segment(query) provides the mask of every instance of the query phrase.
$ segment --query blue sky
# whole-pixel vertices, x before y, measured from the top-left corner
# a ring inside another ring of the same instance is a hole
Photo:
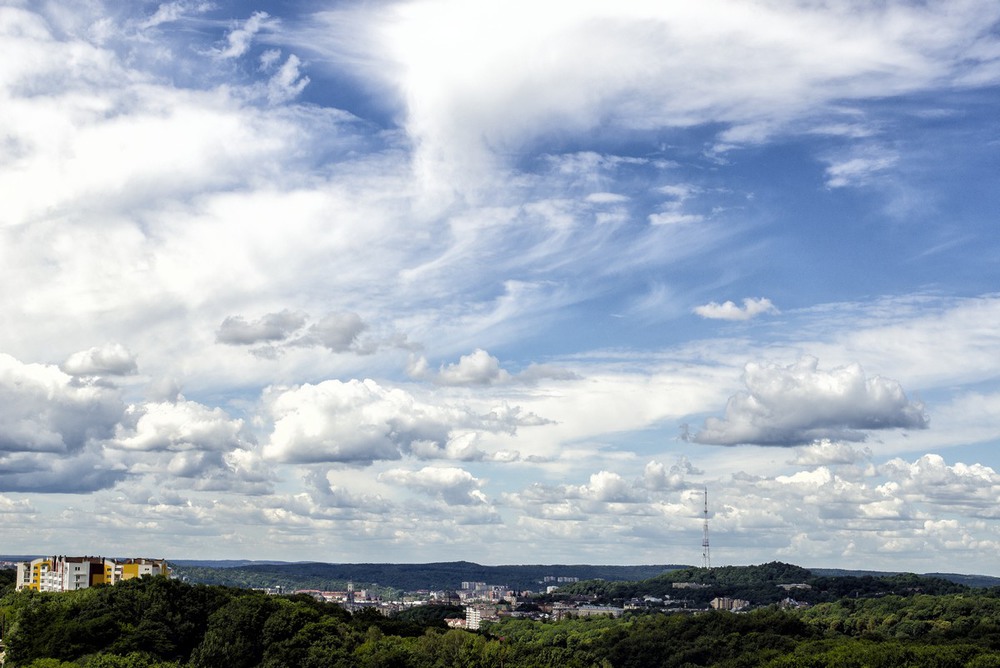
[[[946,3],[580,2],[417,0],[401,2],[7,2],[0,3],[0,416],[0,543],[8,553],[140,553],[164,557],[417,562],[464,559],[486,563],[701,563],[702,490],[709,489],[714,564],[779,560],[811,566],[1000,574],[1000,329],[1000,187],[1000,6],[983,0]]]

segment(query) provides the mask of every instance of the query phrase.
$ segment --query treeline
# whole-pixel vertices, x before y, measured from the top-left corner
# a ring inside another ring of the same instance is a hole
[[[386,563],[336,564],[324,563],[252,564],[220,568],[198,564],[172,563],[176,575],[195,583],[242,587],[282,586],[291,589],[341,590],[351,580],[356,586],[376,590],[387,595],[395,591],[436,590],[457,590],[462,581],[480,581],[492,584],[505,584],[517,590],[538,590],[545,585],[544,578],[548,576],[630,581],[647,579],[684,566],[676,565],[614,566],[578,564],[574,565],[525,565],[487,566],[465,561],[418,564],[394,564]]]
[[[308,596],[271,597],[257,591],[189,584],[161,577],[145,577],[110,586],[99,586],[67,593],[41,593],[26,590],[7,594],[0,600],[0,628],[5,628],[6,668],[57,668],[83,666],[90,668],[174,668],[185,665],[194,668],[314,667],[327,666],[384,665],[362,660],[384,637],[402,639],[422,636],[432,629],[442,632],[447,627],[439,618],[413,620],[388,618],[369,608],[353,615],[340,606],[323,603]]]
[[[611,603],[647,595],[663,598],[683,599],[698,605],[705,605],[717,596],[744,599],[756,605],[768,605],[790,598],[806,603],[832,602],[847,597],[861,598],[922,593],[937,595],[966,593],[974,591],[971,587],[940,578],[907,574],[824,577],[817,577],[805,568],[780,562],[751,566],[728,566],[713,568],[687,568],[671,571],[650,579],[634,582],[585,581],[559,588],[562,594],[594,596],[601,603]],[[675,588],[675,583],[686,583],[697,588]],[[779,585],[807,585],[802,588],[784,588]]]
[[[590,617],[551,622],[506,618],[479,633],[447,629],[441,618],[458,613],[459,608],[418,608],[391,619],[369,609],[355,613],[303,596],[275,597],[256,592],[146,577],[124,583],[59,594],[8,591],[0,599],[0,623],[7,651],[7,668],[467,668],[680,668],[696,666],[790,668],[932,666],[939,668],[1000,668],[1000,598],[987,591],[936,595],[916,593],[841,600],[791,612],[772,606],[745,614],[702,612],[695,614],[627,614],[624,618]]]

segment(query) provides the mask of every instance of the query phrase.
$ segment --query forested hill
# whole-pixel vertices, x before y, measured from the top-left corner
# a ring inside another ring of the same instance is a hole
[[[836,595],[848,595],[847,587],[866,592],[892,590],[886,583],[901,578],[917,577],[908,574],[827,569],[807,569],[779,562],[757,566],[726,566],[713,568],[709,571],[678,564],[621,566],[576,564],[487,566],[465,561],[412,564],[366,563],[340,564],[313,562],[225,562],[172,560],[176,576],[190,582],[240,587],[281,586],[288,590],[302,589],[343,590],[350,581],[359,587],[405,591],[458,589],[464,580],[509,586],[518,590],[544,591],[546,585],[569,586],[566,578],[622,583],[619,588],[621,592],[642,589],[665,592],[674,582],[697,581],[733,591],[733,587],[764,583],[771,585],[819,580],[827,588],[833,587]],[[1000,587],[1000,578],[941,573],[918,576],[930,581],[947,581],[972,587]],[[653,586],[633,587],[634,583],[651,580]],[[836,585],[830,583],[841,578],[848,578]]]
[[[942,578],[903,573],[899,574],[848,576],[819,576],[804,568],[779,561],[755,566],[728,566],[709,569],[693,567],[673,570],[646,580],[630,582],[584,581],[560,588],[561,593],[594,596],[605,603],[650,595],[663,598],[682,598],[703,603],[717,597],[737,598],[751,601],[757,605],[775,603],[787,598],[810,603],[828,602],[846,598],[873,597],[920,594],[938,595],[967,593],[971,587]]]
[[[209,567],[200,562],[172,562],[175,575],[190,582],[242,587],[282,586],[291,589],[340,590],[350,581],[359,586],[376,586],[406,591],[458,589],[463,581],[485,582],[489,584],[506,585],[518,590],[543,590],[545,586],[566,584],[568,577],[582,580],[637,581],[688,567],[681,565],[607,566],[603,565],[517,565],[487,566],[465,561],[418,564],[369,564],[290,563],[285,564],[259,563],[226,568]]]

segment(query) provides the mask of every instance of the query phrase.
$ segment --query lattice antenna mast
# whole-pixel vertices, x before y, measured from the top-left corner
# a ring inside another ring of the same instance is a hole
[[[704,489],[704,510],[703,533],[702,546],[703,550],[702,559],[702,567],[709,570],[711,567],[709,534],[708,507],[708,495],[707,486]]]

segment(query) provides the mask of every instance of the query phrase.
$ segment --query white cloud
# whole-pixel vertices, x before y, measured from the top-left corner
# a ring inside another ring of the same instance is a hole
[[[599,204],[619,204],[628,202],[630,198],[628,196],[616,193],[606,192],[595,192],[587,195],[585,199],[588,203]]]
[[[292,388],[271,388],[264,395],[266,410],[274,425],[269,441],[264,448],[264,456],[276,461],[306,463],[329,462],[369,464],[377,460],[395,460],[408,453],[438,458],[452,453],[464,459],[470,454],[478,459],[478,454],[461,439],[454,440],[462,434],[477,431],[516,430],[517,420],[498,420],[492,416],[478,417],[465,408],[444,404],[436,405],[421,401],[404,390],[384,387],[371,380],[342,382],[331,380],[315,385],[304,385]]]
[[[110,445],[127,450],[180,452],[187,451],[230,451],[242,446],[244,442],[242,435],[243,421],[238,419],[233,419],[220,408],[212,408],[190,401],[149,403],[129,406]]]
[[[512,374],[502,367],[499,359],[482,349],[476,349],[470,354],[462,355],[457,363],[442,364],[437,372],[430,369],[427,359],[422,356],[411,356],[407,365],[407,375],[416,380],[428,380],[438,385],[460,387],[467,387],[505,385],[513,383],[529,385],[544,381],[576,380],[580,377],[571,370],[550,364],[531,364],[520,372]]]
[[[779,312],[768,298],[744,298],[742,309],[730,300],[720,304],[713,302],[695,308],[693,312],[704,318],[741,321],[751,319],[762,314],[775,314]]]
[[[826,439],[796,448],[793,463],[797,465],[805,466],[853,465],[872,460],[873,454],[871,449],[867,447],[861,450],[854,448],[849,443],[835,442]]]
[[[831,188],[866,185],[870,183],[876,175],[894,166],[898,161],[898,156],[883,150],[879,151],[869,150],[867,155],[854,156],[833,162],[826,168],[827,186]]]
[[[383,482],[408,487],[443,500],[450,505],[468,505],[489,503],[486,497],[480,490],[482,482],[463,469],[452,467],[425,467],[417,471],[394,469],[379,474],[378,479]]]
[[[590,476],[588,484],[579,486],[575,489],[571,488],[567,490],[572,494],[584,499],[605,502],[631,503],[641,499],[635,493],[633,486],[620,475],[613,472],[601,471]]]
[[[700,191],[690,184],[672,184],[658,187],[656,191],[672,199],[662,202],[659,206],[659,211],[648,216],[649,221],[651,225],[675,225],[700,222],[704,220],[704,215],[685,212],[685,203]]]
[[[964,508],[967,513],[977,516],[992,518],[1000,517],[1000,511],[996,507],[996,500],[1000,491],[1000,475],[993,468],[980,464],[967,465],[960,462],[949,466],[940,455],[928,454],[911,463],[898,458],[889,461],[879,467],[881,473],[894,481],[894,490],[908,499],[917,502],[929,502],[946,508],[957,507]]]
[[[922,405],[910,401],[898,382],[876,376],[867,379],[862,368],[856,364],[820,372],[816,358],[806,357],[787,367],[770,364],[747,363],[742,378],[748,390],[730,397],[724,419],[708,418],[703,429],[693,437],[696,442],[720,445],[752,444],[787,446],[804,444],[820,439],[864,440],[866,431],[897,428],[922,429],[928,425]]]
[[[281,49],[268,49],[262,53],[259,59],[260,64],[259,69],[264,72],[270,71],[279,60],[282,54]]]
[[[0,494],[0,514],[21,513],[34,513],[35,510],[27,499],[19,500],[14,500]]]
[[[281,341],[290,337],[293,333],[304,325],[306,319],[304,314],[286,309],[280,312],[267,314],[256,320],[250,322],[241,316],[228,316],[221,324],[216,333],[216,338],[218,342],[234,345],[246,345],[264,342]]]
[[[95,384],[80,384],[54,366],[22,363],[8,355],[0,354],[0,452],[71,453],[81,451],[89,444],[110,436],[124,409],[117,391]]]
[[[118,343],[109,343],[102,346],[92,348],[72,354],[61,366],[62,371],[73,376],[81,376],[126,375],[135,373],[137,369],[137,364],[134,356],[126,347]]]
[[[999,531],[989,524],[996,463],[948,464],[914,455],[995,442],[1000,358],[998,298],[901,297],[788,311],[779,326],[739,327],[740,337],[684,342],[693,295],[768,285],[789,269],[775,236],[799,243],[830,209],[760,174],[779,153],[734,150],[784,133],[793,169],[827,201],[859,204],[849,187],[909,179],[920,170],[911,122],[934,87],[992,79],[994,3],[960,0],[946,9],[894,2],[867,7],[803,4],[580,2],[569,12],[525,1],[340,3],[326,26],[289,5],[282,23],[261,14],[225,26],[216,17],[246,9],[190,1],[102,10],[95,2],[0,7],[0,192],[0,310],[12,326],[0,329],[0,348],[18,358],[64,364],[0,366],[0,511],[17,515],[28,497],[51,534],[12,531],[28,552],[101,535],[109,551],[169,538],[168,552],[263,556],[364,554],[399,560],[479,555],[482,534],[462,524],[503,522],[495,559],[623,559],[696,561],[700,554],[700,485],[711,486],[713,529],[723,561],[769,560],[779,553],[818,563],[893,554],[912,563],[926,553],[995,554]],[[758,447],[694,449],[676,433],[724,403],[746,359],[795,359],[804,350],[820,355],[833,371],[761,366],[727,415],[698,436],[805,443],[791,452]],[[767,299],[700,306],[703,316],[742,320],[775,310]],[[907,258],[935,232],[911,226],[878,234],[875,243],[899,241]],[[922,410],[888,377],[900,379],[928,405],[935,428],[909,434],[869,427],[922,423]],[[80,510],[51,492],[91,493],[92,525],[83,531],[69,520]],[[826,290],[782,285],[783,302],[805,304]],[[98,377],[135,371],[139,359],[143,376],[117,390]],[[990,244],[967,206],[953,223]],[[965,111],[953,96],[938,122],[943,129]],[[816,203],[817,217],[786,219],[787,211]],[[896,266],[891,286],[905,286],[914,267]],[[410,352],[415,357],[410,384],[399,378]],[[868,433],[870,450],[846,441]]]
[[[319,344],[334,352],[343,352],[354,349],[358,350],[358,337],[367,329],[367,325],[357,313],[330,313],[310,328],[308,336],[298,342],[301,344],[315,341]]]
[[[227,43],[224,48],[213,50],[212,54],[216,57],[222,59],[238,58],[243,55],[250,49],[254,36],[260,31],[274,26],[278,22],[266,12],[256,11],[240,26],[230,31],[225,38]]]
[[[110,488],[129,477],[127,465],[111,457],[98,446],[91,444],[85,448],[68,453],[37,453],[17,452],[7,455],[0,451],[0,491],[30,493],[85,494]]]
[[[687,214],[672,210],[675,207],[671,206],[665,211],[657,213],[651,214],[647,217],[651,225],[675,225],[700,222],[705,218],[697,214]]]
[[[645,488],[655,491],[682,490],[691,486],[687,480],[687,476],[704,474],[703,470],[696,469],[686,457],[681,457],[678,462],[668,468],[662,463],[655,461],[648,462],[643,471],[642,481]]]
[[[896,3],[864,7],[802,3],[775,5],[718,0],[691,6],[637,2],[610,5],[596,0],[575,3],[573,12],[543,8],[526,0],[469,4],[455,0],[423,0],[375,10],[357,9],[326,13],[326,29],[337,35],[328,57],[368,64],[367,76],[386,79],[407,106],[407,130],[420,148],[416,164],[440,185],[443,180],[474,181],[498,154],[508,154],[556,129],[580,132],[613,128],[641,129],[714,122],[773,128],[790,118],[807,115],[830,102],[906,93],[984,67],[992,61],[976,47],[999,13],[990,2],[965,2],[947,9]],[[316,41],[312,34],[303,34],[302,44]]]
[[[202,13],[210,10],[214,6],[209,2],[186,2],[182,0],[177,0],[172,2],[161,3],[154,14],[147,19],[139,23],[138,27],[143,30],[158,26],[165,23],[170,23],[178,20],[188,14],[193,14]]]
[[[499,360],[484,350],[478,349],[471,354],[462,356],[458,362],[442,367],[434,380],[442,385],[485,385],[509,380],[510,374],[501,368]]]
[[[299,58],[291,53],[285,62],[267,82],[267,101],[272,104],[279,104],[287,102],[298,97],[310,82],[310,78],[301,73],[300,68],[302,64]]]
[[[399,337],[371,338],[363,341],[360,337],[370,326],[355,312],[333,312],[309,324],[310,317],[305,312],[286,310],[268,314],[250,322],[242,316],[227,316],[216,332],[216,341],[231,345],[254,346],[249,352],[260,358],[275,359],[295,348],[305,348],[319,346],[336,353],[350,352],[361,355],[374,354],[380,346],[406,347],[406,342]]]

